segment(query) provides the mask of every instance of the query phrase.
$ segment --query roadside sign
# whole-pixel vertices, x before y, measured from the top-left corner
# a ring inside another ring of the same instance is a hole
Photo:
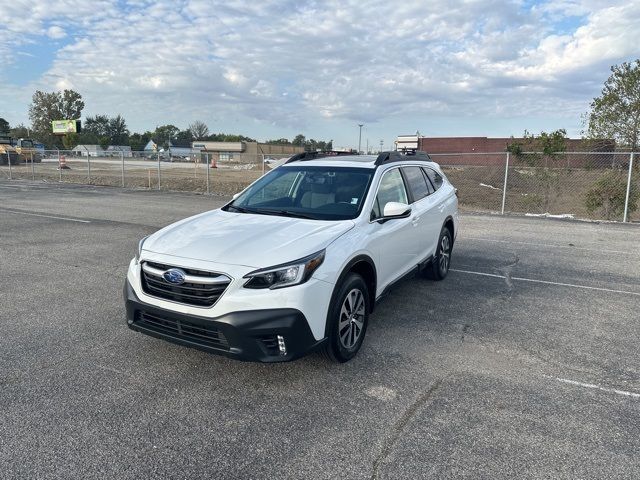
[[[52,130],[53,134],[63,135],[70,133],[81,133],[81,120],[56,120],[51,122],[52,126]]]

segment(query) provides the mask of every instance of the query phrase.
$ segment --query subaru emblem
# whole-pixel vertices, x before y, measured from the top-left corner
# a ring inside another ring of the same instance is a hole
[[[173,268],[166,271],[162,275],[165,281],[172,284],[176,285],[180,285],[184,283],[186,278],[186,274],[182,269]]]

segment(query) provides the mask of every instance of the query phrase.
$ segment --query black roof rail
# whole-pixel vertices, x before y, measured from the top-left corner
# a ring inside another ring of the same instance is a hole
[[[427,161],[431,162],[432,160],[426,152],[415,149],[404,149],[401,151],[391,151],[381,152],[376,159],[375,164],[377,166],[388,163],[400,161],[412,160]]]
[[[307,161],[322,158],[336,156],[349,156],[358,155],[358,152],[354,151],[335,151],[323,151],[305,152],[299,153],[294,155],[285,162],[285,164],[300,161]]]

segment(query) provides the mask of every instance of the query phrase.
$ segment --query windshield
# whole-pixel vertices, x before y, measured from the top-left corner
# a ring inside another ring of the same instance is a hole
[[[21,142],[21,146],[24,147],[30,148],[33,147],[33,142],[30,140],[22,140]]]
[[[342,220],[356,218],[359,214],[374,173],[374,169],[337,167],[333,166],[311,167],[298,165],[278,168],[264,176],[223,209],[232,212],[278,215],[321,220]]]

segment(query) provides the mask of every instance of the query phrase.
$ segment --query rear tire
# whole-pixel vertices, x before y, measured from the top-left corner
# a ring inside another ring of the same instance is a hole
[[[343,363],[349,361],[356,355],[362,345],[368,324],[369,308],[369,292],[363,277],[355,273],[350,273],[337,288],[337,292],[332,298],[332,303],[329,308],[327,320],[328,332],[328,339],[323,352],[325,357],[333,361]]]
[[[438,281],[442,280],[447,276],[450,266],[453,243],[450,231],[446,226],[443,226],[438,241],[435,257],[424,270],[424,276],[429,279]]]

